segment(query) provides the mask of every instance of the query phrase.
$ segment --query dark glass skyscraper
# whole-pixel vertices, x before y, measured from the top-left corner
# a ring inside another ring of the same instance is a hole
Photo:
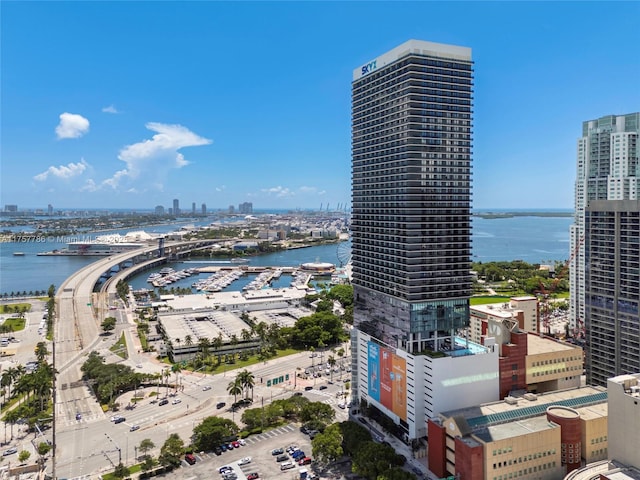
[[[607,379],[622,374],[640,373],[640,200],[592,200],[586,208],[585,217],[585,254],[586,258],[585,281],[585,305],[587,352],[587,383],[607,386]]]
[[[446,349],[455,331],[467,325],[469,316],[471,236],[470,228],[473,78],[473,65],[470,48],[410,40],[354,71],[352,87],[352,210],[353,278],[355,301],[354,318],[357,328],[384,342],[411,353]]]

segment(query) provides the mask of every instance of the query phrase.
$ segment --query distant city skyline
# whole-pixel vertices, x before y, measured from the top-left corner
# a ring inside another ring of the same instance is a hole
[[[3,2],[0,31],[3,48],[0,205],[15,204],[21,209],[122,209],[152,210],[158,205],[169,206],[175,197],[185,205],[206,203],[211,211],[251,201],[256,209],[312,209],[351,203],[350,84],[353,65],[365,65],[379,54],[410,38],[471,47],[478,66],[474,77],[473,209],[569,209],[573,207],[576,144],[581,120],[638,111],[640,64],[637,60],[639,6],[638,2],[398,2],[259,2],[139,2]]]

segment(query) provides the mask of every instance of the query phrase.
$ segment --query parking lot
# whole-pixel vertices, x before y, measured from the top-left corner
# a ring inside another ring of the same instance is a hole
[[[245,439],[246,445],[217,455],[212,452],[193,452],[197,460],[194,465],[189,465],[186,461],[182,461],[182,467],[167,474],[163,477],[190,480],[218,479],[223,480],[222,474],[218,474],[220,467],[227,465],[232,467],[237,476],[237,480],[246,480],[248,475],[257,472],[260,479],[288,479],[299,478],[299,470],[303,468],[307,469],[310,475],[314,470],[314,462],[310,465],[300,466],[295,462],[295,467],[284,471],[280,471],[280,464],[272,453],[274,449],[282,448],[286,451],[287,447],[294,445],[303,450],[306,456],[313,458],[311,453],[311,442],[308,436],[300,432],[299,426],[295,424],[288,424],[258,435],[253,435]],[[238,465],[238,461],[245,457],[251,457],[251,463],[244,465]],[[289,454],[289,461],[294,462]]]

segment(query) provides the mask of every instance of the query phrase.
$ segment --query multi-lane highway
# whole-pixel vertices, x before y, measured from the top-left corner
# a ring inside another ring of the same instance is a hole
[[[218,409],[215,405],[223,401],[229,406],[234,400],[225,390],[236,374],[233,370],[210,376],[197,373],[182,373],[181,380],[184,389],[178,393],[179,403],[160,406],[149,394],[155,389],[150,386],[144,393],[146,398],[131,410],[121,409],[117,414],[126,417],[124,422],[116,424],[111,421],[112,412],[103,412],[89,388],[81,380],[82,374],[80,368],[90,352],[95,350],[111,360],[124,362],[138,371],[156,373],[168,367],[151,356],[140,352],[131,310],[120,305],[118,310],[107,313],[119,319],[116,331],[111,335],[102,337],[100,323],[109,306],[105,295],[92,293],[93,287],[104,272],[131,257],[130,252],[97,261],[77,272],[64,282],[57,294],[57,316],[55,338],[55,364],[58,371],[56,386],[56,430],[55,475],[59,478],[71,478],[112,469],[117,462],[134,463],[137,447],[142,439],[150,438],[158,450],[170,433],[178,433],[188,445],[194,426],[210,415],[218,415],[239,421],[242,411],[232,412],[226,408]],[[327,383],[327,378],[306,380],[296,379],[296,367],[304,369],[319,361],[303,352],[284,358],[272,360],[247,368],[255,375],[254,406],[291,395],[294,390],[301,391],[313,401],[323,401],[336,407],[337,420],[346,420],[347,412],[336,406],[343,401],[335,396],[344,386],[335,374],[334,383],[321,390],[315,388]],[[126,336],[129,355],[128,360],[114,359],[108,349],[122,331]],[[268,380],[289,374],[291,380],[275,386],[267,386]],[[116,400],[123,406],[127,404],[134,392],[127,392]],[[133,425],[139,426],[138,430],[130,431]],[[315,386],[310,392],[303,388]],[[161,389],[160,396],[164,396],[167,392]]]

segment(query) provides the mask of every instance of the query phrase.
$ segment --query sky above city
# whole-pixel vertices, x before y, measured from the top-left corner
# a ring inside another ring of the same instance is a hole
[[[514,208],[572,209],[577,142],[584,121],[606,115],[630,113],[640,110],[640,2],[354,2],[1,2],[0,202],[21,208],[137,208],[170,207],[175,197],[183,210],[206,203],[210,210],[251,201],[255,209],[346,208],[351,198],[350,103],[352,71],[407,40],[414,39],[471,47],[475,64],[473,164],[473,208],[480,209]]]

